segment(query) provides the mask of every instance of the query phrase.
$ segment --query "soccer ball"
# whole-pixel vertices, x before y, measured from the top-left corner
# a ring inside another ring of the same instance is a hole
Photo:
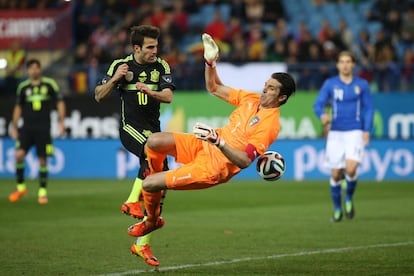
[[[285,161],[283,157],[280,153],[273,151],[268,151],[261,155],[258,159],[256,165],[256,169],[258,173],[264,180],[269,181],[275,181],[281,178],[285,171]]]

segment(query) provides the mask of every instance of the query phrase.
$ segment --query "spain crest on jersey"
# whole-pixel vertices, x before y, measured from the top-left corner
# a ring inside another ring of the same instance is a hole
[[[355,87],[354,85],[354,91],[356,95],[359,95],[361,93],[361,89],[360,86],[356,85]]]
[[[40,88],[40,94],[45,95],[48,93],[48,90],[46,86],[44,85],[43,84]]]
[[[139,82],[145,83],[144,82],[146,81],[147,77],[147,75],[145,71],[143,72],[141,72],[138,77]]]
[[[154,70],[150,72],[150,80],[153,82],[158,82],[159,80],[160,72],[155,69]]]

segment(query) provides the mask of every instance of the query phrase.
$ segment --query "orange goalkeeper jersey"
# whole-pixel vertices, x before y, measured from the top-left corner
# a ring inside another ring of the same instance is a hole
[[[259,111],[260,98],[260,94],[239,90],[231,89],[229,96],[229,103],[238,107],[231,113],[229,120],[229,124],[224,127],[217,130],[217,131],[226,142],[231,146],[242,151],[246,148],[247,144],[251,144],[255,146],[258,153],[263,154],[266,150],[276,139],[280,129],[280,124],[279,119],[280,115],[279,108],[261,109]]]
[[[276,139],[280,130],[280,115],[279,108],[259,109],[260,101],[260,94],[241,90],[236,90],[232,88],[229,94],[229,103],[238,107],[230,114],[229,120],[229,124],[216,130],[228,145],[236,149],[244,151],[247,145],[251,144],[255,147],[258,154],[263,154],[267,149]],[[240,168],[230,162],[218,148],[214,147],[209,147],[204,149],[209,151],[213,167],[215,167],[223,173],[222,177],[228,179],[239,172]]]

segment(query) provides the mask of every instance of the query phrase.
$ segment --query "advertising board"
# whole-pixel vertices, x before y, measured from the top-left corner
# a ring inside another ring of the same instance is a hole
[[[57,139],[55,143],[55,156],[49,159],[49,173],[52,178],[107,178],[112,179],[134,178],[137,174],[139,163],[137,157],[124,150],[118,139]],[[395,180],[414,181],[414,141],[392,141],[376,140],[367,148],[364,160],[359,168],[360,179],[367,179],[380,181]],[[329,171],[323,166],[324,146],[324,140],[318,139],[312,139],[301,140],[280,140],[273,143],[269,149],[280,152],[286,160],[286,172],[282,179],[299,181],[308,180],[328,179]],[[15,170],[14,147],[14,141],[7,138],[0,138],[0,178],[13,178]],[[26,157],[26,175],[30,178],[35,178],[38,174],[39,165],[33,149]],[[260,179],[255,169],[255,163],[253,163],[238,175],[234,179]],[[179,166],[170,158],[170,168]]]
[[[20,40],[25,42],[25,46],[29,49],[67,49],[71,47],[72,41],[72,18],[70,10],[63,11],[47,10],[4,10],[0,12],[0,49],[8,49],[14,40]]]

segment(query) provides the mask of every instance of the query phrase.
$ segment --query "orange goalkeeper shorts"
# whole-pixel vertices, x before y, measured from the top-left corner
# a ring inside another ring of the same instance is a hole
[[[203,189],[208,188],[227,181],[241,170],[237,166],[231,163],[217,147],[201,140],[197,139],[194,134],[178,133],[173,133],[176,145],[176,162],[184,164],[176,169],[166,172],[166,184],[168,189],[181,190]]]

